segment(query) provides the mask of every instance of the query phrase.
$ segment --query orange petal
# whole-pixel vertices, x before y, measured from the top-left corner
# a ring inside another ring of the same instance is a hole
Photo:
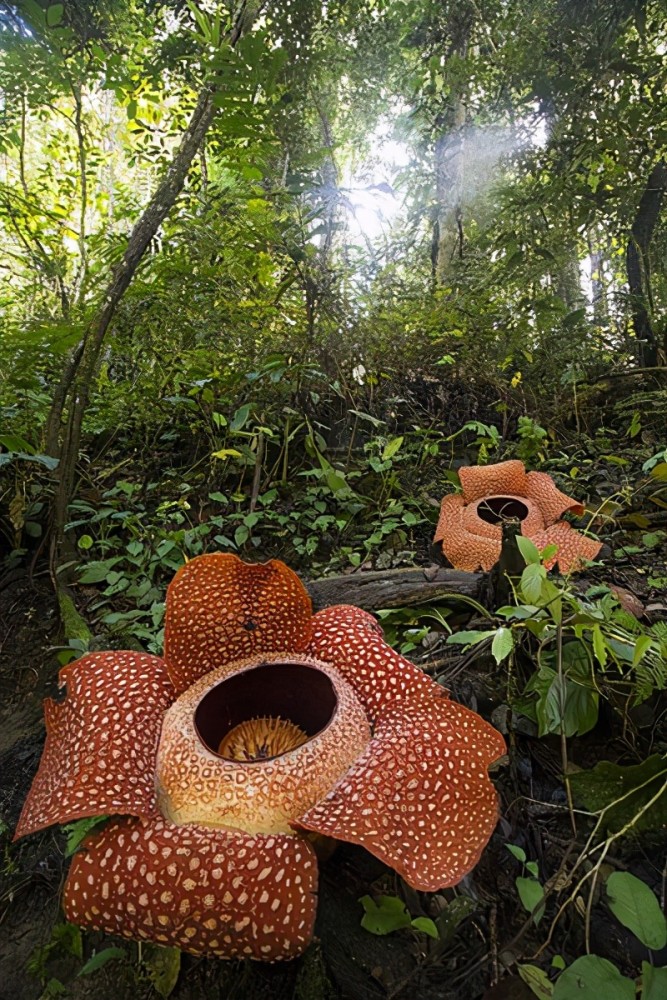
[[[476,714],[440,695],[438,686],[431,682],[435,689],[430,700],[421,700],[418,705],[388,709],[376,723],[375,735],[364,754],[321,803],[309,810],[295,825],[338,839],[360,844],[398,872],[411,886],[428,892],[458,883],[476,864],[498,821],[497,795],[487,773],[489,764],[505,753],[505,743],[500,734]]]
[[[127,813],[140,816],[149,814],[155,806],[154,773],[158,742],[163,714],[175,696],[164,661],[154,656],[128,651],[87,654],[60,671],[60,685],[67,684],[67,695],[61,703],[46,699],[44,707],[47,737],[42,759],[21,815],[15,836],[19,837],[50,825],[96,815]]]
[[[265,651],[302,652],[308,644],[312,607],[309,595],[294,572],[278,560],[257,564],[246,563],[234,555],[217,553],[200,556],[190,561],[177,572],[167,591],[165,626],[165,657],[171,678],[179,694],[205,674],[232,661]]]
[[[464,505],[464,500],[461,494],[452,494],[444,497],[442,501],[439,518],[434,537],[434,542],[441,541],[451,529],[451,525],[457,523],[460,519],[460,512]]]
[[[581,503],[561,492],[556,486],[553,480],[548,474],[540,472],[530,472],[526,477],[526,490],[525,495],[535,503],[542,513],[546,527],[552,524],[567,511],[579,516],[584,514],[585,506]]]
[[[551,569],[557,562],[561,573],[568,573],[582,568],[582,560],[594,560],[602,547],[602,543],[579,533],[566,522],[560,521],[543,531],[535,534],[532,540],[539,549],[544,549],[547,545],[554,544],[558,546],[558,551],[552,558],[545,562],[546,569]]]
[[[463,521],[466,510],[461,495],[452,495],[444,498],[434,540],[441,542],[442,551],[454,568],[471,572],[475,571],[481,567],[488,571],[496,562],[500,553],[500,535],[496,538],[489,538],[473,534],[464,526]]]
[[[320,610],[313,618],[313,632],[308,652],[319,659],[332,664],[351,686],[371,720],[375,719],[382,710],[389,705],[417,698],[421,693],[430,691],[433,681],[420,669],[395,652],[384,640],[381,627],[371,614],[355,606],[339,605]]]
[[[486,496],[507,494],[522,496],[526,495],[526,475],[523,463],[518,460],[509,460],[504,462],[483,466],[475,466],[461,467],[458,471],[463,490],[463,497],[466,504]]]
[[[252,835],[228,830],[214,830],[196,826],[178,827],[158,818],[145,823],[130,817],[112,822],[85,840],[82,852],[75,855],[65,887],[64,904],[66,919],[75,924],[137,940],[148,940],[197,955],[209,954],[224,958],[248,957],[268,961],[292,958],[303,952],[311,939],[316,907],[317,865],[313,848],[301,837],[294,835]]]

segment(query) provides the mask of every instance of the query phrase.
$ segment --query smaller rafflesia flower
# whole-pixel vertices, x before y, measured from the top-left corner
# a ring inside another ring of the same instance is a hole
[[[582,535],[560,518],[566,511],[581,516],[584,512],[584,505],[561,492],[547,474],[539,472],[526,472],[522,461],[510,460],[485,466],[462,467],[459,472],[463,493],[447,495],[443,499],[434,539],[454,568],[472,572],[479,569],[490,570],[500,557],[503,520],[513,518],[521,520],[521,533],[532,540],[540,550],[551,544],[557,545],[557,551],[544,565],[550,570],[557,562],[561,572],[566,573],[580,568],[582,561],[596,559],[602,543]]]
[[[497,822],[497,798],[486,769],[506,751],[502,736],[475,713],[450,700],[445,690],[384,643],[381,628],[370,614],[351,606],[332,607],[313,615],[309,596],[296,575],[282,563],[247,564],[227,553],[194,558],[177,573],[167,592],[164,659],[134,651],[88,654],[60,671],[66,698],[45,703],[47,738],[42,760],[20,818],[16,837],[47,826],[97,815],[115,815],[101,830],[90,834],[73,860],[64,890],[64,911],[70,922],[138,940],[149,940],[193,953],[274,961],[300,955],[311,939],[316,909],[317,863],[313,842],[318,835],[363,845],[420,890],[433,890],[456,884],[476,863]]]

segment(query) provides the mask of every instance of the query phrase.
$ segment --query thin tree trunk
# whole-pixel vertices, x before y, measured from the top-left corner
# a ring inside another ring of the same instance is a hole
[[[632,227],[626,254],[626,263],[631,303],[632,318],[635,335],[639,343],[640,361],[643,367],[652,367],[658,364],[658,345],[652,322],[652,308],[650,246],[659,217],[667,185],[667,162],[662,158],[653,167],[642,195]]]
[[[207,85],[200,94],[189,124],[173,159],[144,212],[132,230],[123,258],[113,271],[98,311],[86,329],[81,343],[72,354],[63,379],[56,392],[47,424],[47,436],[52,454],[58,438],[64,410],[69,400],[69,412],[63,434],[54,500],[51,542],[51,565],[53,573],[59,561],[67,515],[67,509],[73,492],[83,419],[88,405],[90,390],[103,341],[117,308],[154,236],[169,213],[181,191],[191,164],[216,113],[213,88]],[[229,41],[234,45],[255,20],[259,4],[244,0]]]

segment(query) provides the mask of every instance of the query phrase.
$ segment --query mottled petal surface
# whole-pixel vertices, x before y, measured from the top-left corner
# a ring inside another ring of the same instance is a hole
[[[496,495],[526,496],[526,475],[523,463],[518,460],[509,460],[504,462],[482,466],[473,466],[461,467],[458,471],[463,490],[464,503],[468,503],[487,496]]]
[[[497,796],[487,772],[489,764],[506,752],[503,737],[478,715],[434,692],[429,702],[421,699],[419,705],[386,710],[376,722],[375,735],[364,754],[321,803],[309,810],[295,825],[341,840],[358,843],[396,870],[410,885],[429,892],[457,883],[474,867],[494,829],[498,818]]]
[[[310,655],[332,664],[351,686],[370,719],[374,720],[383,709],[393,704],[417,699],[421,693],[430,691],[434,683],[421,670],[392,649],[384,640],[381,627],[371,614],[355,606],[339,605],[324,609],[313,616],[313,633],[308,651]]]
[[[553,480],[548,474],[540,472],[529,472],[526,477],[526,487],[525,496],[534,502],[542,513],[545,526],[552,524],[567,511],[579,516],[583,515],[586,507],[581,503],[561,492],[556,486]]]
[[[164,661],[155,656],[129,651],[113,651],[86,655],[60,671],[60,683],[67,686],[67,696],[60,702],[45,700],[46,742],[41,762],[22,812],[16,833],[19,837],[55,823],[65,823],[80,818],[97,815],[127,813],[140,816],[149,814],[155,806],[154,773],[158,742],[163,714],[175,696]]]
[[[567,573],[581,569],[582,560],[595,560],[603,544],[579,533],[567,522],[561,521],[536,534],[532,538],[534,543],[540,550],[553,543],[558,546],[558,551],[553,557],[545,562],[546,569],[551,569],[557,562],[561,573]]]
[[[65,888],[63,905],[68,922],[137,940],[147,940],[195,954],[210,954],[222,958],[253,957],[271,961],[293,958],[305,950],[311,938],[316,906],[317,866],[313,849],[300,835],[250,835],[234,831],[212,830],[197,826],[177,827],[159,818],[144,822],[129,817],[111,822],[84,842],[84,849],[74,857]]]
[[[467,510],[460,495],[452,495],[444,498],[434,541],[441,541],[442,551],[454,568],[474,573],[481,566],[486,572],[494,565],[500,554],[500,538],[473,534],[465,526],[463,520]]]
[[[310,598],[296,574],[280,561],[274,560],[260,564],[248,564],[232,554],[215,553],[197,557],[180,569],[169,586],[167,593],[165,625],[165,657],[172,680],[179,694],[203,675],[230,662],[264,651],[303,652],[309,643],[312,607]]]

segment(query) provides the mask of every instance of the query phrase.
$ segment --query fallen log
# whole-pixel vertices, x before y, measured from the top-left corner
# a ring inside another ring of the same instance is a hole
[[[318,579],[306,583],[315,611],[336,604],[352,604],[369,611],[434,602],[452,595],[477,598],[483,575],[479,573],[470,573],[438,567],[428,567],[362,572]]]

